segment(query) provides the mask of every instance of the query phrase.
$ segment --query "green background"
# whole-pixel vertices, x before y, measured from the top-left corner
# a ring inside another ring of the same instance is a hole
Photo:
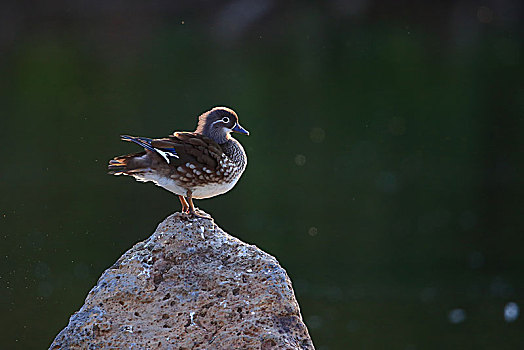
[[[2,150],[0,173],[0,348],[5,349],[45,349],[79,307],[103,271],[135,243],[148,237],[163,218],[180,209],[177,197],[153,185],[105,175],[107,160],[140,148],[118,140],[121,133],[162,138],[175,130],[194,130],[198,114],[219,104],[234,108],[251,136],[236,136],[248,153],[248,169],[231,193],[195,203],[213,215],[219,227],[277,257],[291,277],[304,318],[317,349],[514,349],[524,347],[523,317],[508,323],[503,314],[508,301],[524,307],[523,203],[524,125],[523,4],[519,1],[414,2],[370,1],[281,2],[266,0],[151,2],[77,2],[3,2],[0,6],[0,131]]]

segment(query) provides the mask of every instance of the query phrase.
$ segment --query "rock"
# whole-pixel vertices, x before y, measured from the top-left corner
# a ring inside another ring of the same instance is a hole
[[[49,349],[315,349],[301,316],[289,277],[274,257],[225,233],[212,220],[188,218],[185,214],[175,213],[161,223],[153,235],[143,242],[138,243],[102,274],[97,284],[89,293],[82,308],[71,316],[69,323],[56,337]]]

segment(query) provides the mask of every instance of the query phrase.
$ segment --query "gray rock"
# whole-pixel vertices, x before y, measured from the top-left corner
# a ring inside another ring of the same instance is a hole
[[[89,293],[84,304],[78,312],[71,316],[69,323],[56,337],[49,349],[315,349],[301,316],[289,277],[276,259],[252,245],[247,244],[227,234],[209,219],[191,219],[183,214],[175,213],[162,222],[152,236],[130,249],[111,267],[104,272],[96,285]]]

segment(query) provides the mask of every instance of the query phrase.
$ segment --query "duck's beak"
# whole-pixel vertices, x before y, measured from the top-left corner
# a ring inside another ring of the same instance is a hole
[[[249,132],[243,128],[243,127],[239,125],[241,124],[236,123],[233,129],[231,130],[234,132],[240,133],[242,134],[249,135]]]

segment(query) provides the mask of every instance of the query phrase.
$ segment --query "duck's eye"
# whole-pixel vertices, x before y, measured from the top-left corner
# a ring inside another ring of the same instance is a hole
[[[227,117],[223,117],[222,120],[222,122],[227,123],[229,123],[229,118]]]

